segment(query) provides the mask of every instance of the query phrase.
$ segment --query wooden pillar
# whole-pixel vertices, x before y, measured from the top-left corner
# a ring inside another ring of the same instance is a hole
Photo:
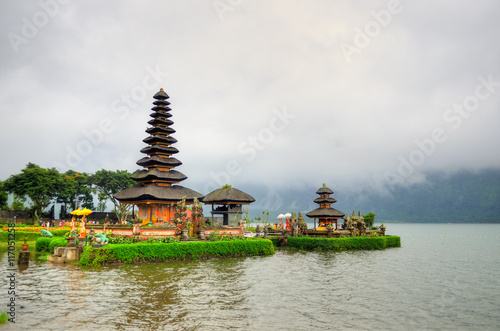
[[[150,221],[150,223],[152,223],[152,219],[153,213],[152,208],[152,204],[149,204]]]

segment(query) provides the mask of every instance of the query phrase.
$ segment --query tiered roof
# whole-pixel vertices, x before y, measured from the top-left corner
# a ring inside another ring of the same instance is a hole
[[[185,196],[187,201],[203,197],[203,195],[197,192],[179,185],[174,186],[188,177],[173,168],[183,164],[177,159],[171,156],[179,152],[175,147],[170,146],[178,141],[170,135],[176,131],[170,127],[174,122],[169,119],[172,115],[167,93],[161,89],[154,96],[152,119],[147,122],[153,126],[145,131],[151,135],[143,140],[143,141],[149,145],[140,151],[148,156],[137,161],[138,165],[144,168],[131,176],[138,184],[130,188],[124,190],[114,195],[120,202],[139,203],[142,201],[174,202],[179,201]]]
[[[344,218],[345,214],[333,208],[331,208],[331,204],[335,203],[337,201],[329,195],[335,193],[324,184],[322,185],[324,186],[315,192],[321,196],[317,198],[313,201],[319,204],[319,208],[313,210],[306,214],[309,218]]]
[[[249,204],[256,201],[253,197],[242,191],[235,188],[233,188],[229,185],[226,185],[221,188],[211,192],[204,197],[201,201],[206,204],[228,205],[231,204]]]

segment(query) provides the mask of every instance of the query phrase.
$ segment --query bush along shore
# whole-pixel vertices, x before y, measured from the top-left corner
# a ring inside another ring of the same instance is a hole
[[[191,242],[169,243],[148,243],[126,244],[109,244],[103,247],[94,248],[89,246],[85,247],[82,256],[80,260],[80,264],[86,266],[94,266],[110,264],[150,262],[158,262],[201,259],[234,257],[247,256],[259,256],[271,255],[275,253],[274,245],[270,240],[263,239],[259,240],[241,240],[209,242]]]
[[[333,238],[294,237],[289,237],[287,241],[288,247],[303,250],[316,250],[333,251],[356,250],[379,250],[391,247],[401,247],[400,236],[376,236],[374,237],[355,237]],[[281,241],[275,241],[275,244],[280,245]]]
[[[18,241],[22,239],[23,238],[27,238],[28,241],[35,241],[39,238],[42,237],[40,233],[41,232],[25,231],[18,231],[16,228],[15,235],[15,240]],[[50,231],[54,237],[62,237],[70,231],[66,230],[62,230],[56,229],[58,230],[50,230]],[[8,231],[0,231],[0,242],[7,242],[9,233]]]

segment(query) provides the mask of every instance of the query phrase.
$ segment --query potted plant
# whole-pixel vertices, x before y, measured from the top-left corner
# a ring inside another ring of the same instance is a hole
[[[20,239],[23,241],[22,247],[22,250],[25,251],[27,250],[29,245],[27,243],[28,239],[26,236]]]

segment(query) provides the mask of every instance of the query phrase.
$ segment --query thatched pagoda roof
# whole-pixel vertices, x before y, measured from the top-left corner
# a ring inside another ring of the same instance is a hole
[[[162,154],[174,154],[179,152],[177,148],[169,146],[170,147],[165,147],[154,145],[152,146],[148,146],[143,148],[140,152],[146,154],[153,154],[157,153]]]
[[[323,187],[317,190],[316,193],[322,195],[326,194],[329,195],[335,193],[329,188],[325,186],[327,185],[323,184]]]
[[[152,135],[161,134],[167,134],[165,135],[171,134],[176,132],[173,128],[169,127],[151,127],[147,129],[146,128],[146,132]]]
[[[149,144],[159,143],[166,144],[173,144],[177,142],[178,141],[174,138],[170,136],[156,135],[152,135],[142,140],[146,143]]]
[[[150,170],[141,170],[131,175],[130,178],[141,182],[155,180],[159,180],[162,182],[171,182],[173,183],[183,181],[188,177],[178,171],[174,170],[166,171],[161,171],[155,168],[154,168]]]
[[[152,125],[155,126],[160,125],[169,126],[173,124],[174,122],[170,120],[166,119],[156,118],[153,119],[148,121],[147,123]]]
[[[157,166],[170,167],[175,167],[179,166],[183,163],[177,159],[173,157],[161,157],[157,155],[153,155],[152,157],[145,157],[139,160],[136,164],[140,166],[147,167]]]
[[[155,108],[159,108],[155,110],[155,112],[150,114],[150,117],[157,118],[165,117],[166,118],[172,117],[173,115],[167,112],[161,111],[159,111],[163,109],[164,108],[156,107],[152,107]]]
[[[166,202],[180,202],[185,195],[187,201],[191,201],[195,198],[200,199],[204,196],[200,193],[190,189],[179,185],[167,186],[159,186],[153,183],[146,186],[140,184],[126,189],[115,194],[113,196],[121,202],[130,202],[150,200],[154,200]]]
[[[337,202],[337,200],[333,198],[329,197],[327,198],[323,198],[319,197],[314,200],[314,202],[320,204],[324,204],[326,203],[331,204]]]
[[[168,99],[169,97],[167,93],[161,88],[160,91],[157,92],[153,97],[153,98],[162,100],[164,99]]]
[[[242,191],[232,187],[228,185],[226,185],[221,188],[213,191],[205,196],[201,201],[206,204],[216,204],[220,205],[235,204],[249,204],[256,201],[253,197]]]
[[[342,218],[346,215],[345,214],[333,208],[318,208],[306,214],[308,217],[313,218]]]

